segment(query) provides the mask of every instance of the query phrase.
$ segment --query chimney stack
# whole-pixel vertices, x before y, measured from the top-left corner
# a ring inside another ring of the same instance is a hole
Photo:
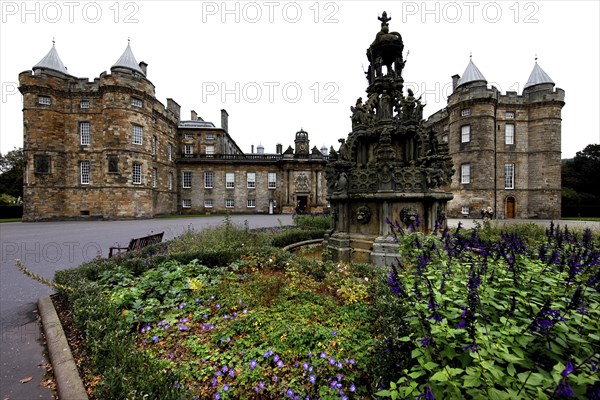
[[[197,114],[193,109],[191,112],[191,119],[192,121],[196,121],[198,117],[197,118]]]
[[[251,154],[254,154],[254,145],[251,145]]]
[[[229,116],[226,110],[222,108],[221,113],[221,128],[228,132],[228,116]]]
[[[278,154],[282,154],[282,145],[283,144],[279,143],[277,144],[276,145],[276,153]]]
[[[139,64],[140,69],[142,70],[145,76],[147,76],[147,68],[148,64],[146,62],[142,61]]]
[[[452,76],[452,80],[453,92],[454,92],[457,86],[457,84],[460,78],[460,75],[456,74]]]

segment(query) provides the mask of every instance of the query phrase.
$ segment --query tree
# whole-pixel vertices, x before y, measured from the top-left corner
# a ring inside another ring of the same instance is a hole
[[[561,169],[562,187],[562,194],[563,216],[600,216],[600,171],[600,144],[590,144],[581,151],[577,152],[575,158],[564,162]]]
[[[16,149],[10,151],[4,155],[0,154],[0,194],[4,194],[16,198],[23,198],[23,183],[24,161],[24,151],[20,148]]]
[[[585,193],[590,194],[596,197],[600,197],[600,144],[589,144],[584,150],[577,152],[573,160],[565,163],[562,169],[562,187],[570,188],[581,194]]]

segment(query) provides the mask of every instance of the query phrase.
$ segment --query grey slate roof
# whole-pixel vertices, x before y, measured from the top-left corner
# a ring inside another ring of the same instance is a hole
[[[127,68],[140,73],[145,76],[144,72],[143,72],[133,54],[129,42],[127,47],[121,56],[117,61],[111,68],[116,67],[122,67]]]
[[[527,82],[524,87],[524,89],[533,86],[540,84],[547,83],[555,84],[545,71],[538,65],[536,60],[536,62]]]
[[[470,60],[468,65],[463,74],[461,78],[458,80],[457,85],[458,86],[471,82],[482,81],[487,83],[487,80],[471,60]]]
[[[66,74],[68,74],[67,68],[65,67],[58,54],[55,47],[54,42],[52,47],[45,57],[35,65],[32,69],[42,68],[57,71]]]

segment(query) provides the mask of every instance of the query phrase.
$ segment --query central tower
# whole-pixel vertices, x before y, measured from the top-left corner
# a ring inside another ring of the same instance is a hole
[[[331,205],[332,227],[328,239],[328,250],[334,260],[390,264],[398,253],[391,236],[389,222],[424,231],[431,231],[439,218],[445,214],[446,204],[452,198],[452,194],[440,188],[444,185],[449,185],[453,171],[451,158],[448,154],[447,144],[438,142],[433,131],[428,131],[423,124],[423,106],[410,89],[404,94],[402,72],[405,64],[402,54],[404,46],[401,35],[396,32],[390,32],[387,13],[383,12],[379,19],[382,27],[367,50],[369,66],[365,74],[368,82],[366,102],[361,96],[351,108],[352,130],[346,139],[339,139],[340,146],[338,151],[331,149],[326,170],[328,197]]]

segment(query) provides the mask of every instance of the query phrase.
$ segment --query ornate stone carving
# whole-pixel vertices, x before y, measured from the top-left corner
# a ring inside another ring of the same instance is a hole
[[[371,212],[370,207],[362,205],[364,206],[359,206],[356,211],[356,219],[359,224],[364,224],[362,225],[369,223],[371,219]]]
[[[400,219],[407,227],[411,226],[416,227],[416,226],[418,222],[418,214],[416,210],[417,209],[406,207],[408,208],[403,208],[400,213]]]
[[[309,183],[308,178],[305,173],[301,173],[296,176],[296,180],[295,184],[296,192],[309,192]]]

